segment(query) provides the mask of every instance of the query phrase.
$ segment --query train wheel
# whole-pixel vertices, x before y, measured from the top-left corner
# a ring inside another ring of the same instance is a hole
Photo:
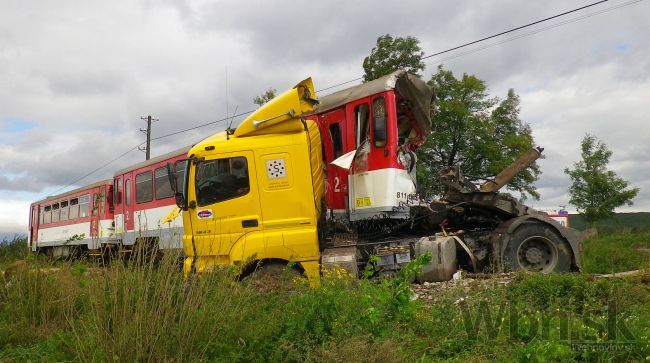
[[[548,273],[553,272],[566,272],[570,271],[572,255],[567,245],[564,241],[552,227],[541,223],[526,223],[516,229],[506,249],[504,258],[513,270],[524,270],[534,272]]]

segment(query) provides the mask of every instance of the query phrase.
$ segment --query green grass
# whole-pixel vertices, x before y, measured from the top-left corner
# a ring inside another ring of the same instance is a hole
[[[612,235],[605,235],[596,237],[583,241],[584,251],[582,254],[582,260],[583,270],[587,273],[608,273],[621,272],[639,269],[650,266],[650,232],[643,232],[639,233],[627,233]]]
[[[129,361],[285,361],[318,362],[481,361],[485,360],[541,362],[585,360],[624,361],[650,359],[650,274],[620,279],[594,279],[586,274],[518,274],[507,286],[491,280],[468,291],[462,283],[438,293],[434,304],[410,299],[410,276],[381,281],[353,280],[335,273],[324,276],[321,287],[311,288],[302,280],[294,290],[280,288],[267,292],[258,291],[246,282],[235,282],[230,271],[216,271],[207,276],[184,282],[172,255],[157,264],[116,262],[104,269],[82,261],[52,264],[36,259],[28,259],[29,267],[0,283],[0,361]],[[650,234],[630,234],[617,237],[601,237],[587,242],[584,261],[595,270],[610,268],[613,251],[626,254],[648,238]],[[629,335],[624,335],[619,324],[615,344],[608,340],[608,323],[613,315]],[[635,267],[622,256],[616,260],[615,268]],[[571,344],[577,341],[595,343],[588,349],[577,349]],[[615,351],[610,348],[622,344],[627,349]],[[567,327],[568,337],[561,334],[565,322]]]

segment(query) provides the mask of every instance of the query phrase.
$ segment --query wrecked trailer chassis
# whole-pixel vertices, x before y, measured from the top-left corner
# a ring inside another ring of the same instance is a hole
[[[326,269],[336,264],[355,274],[368,263],[373,263],[377,271],[389,275],[394,274],[414,258],[425,253],[432,253],[432,261],[422,268],[423,272],[418,277],[418,281],[447,281],[459,267],[476,273],[487,272],[494,273],[515,270],[525,270],[544,273],[551,272],[579,271],[581,267],[579,255],[580,241],[576,232],[559,224],[545,213],[527,206],[510,196],[497,191],[540,157],[543,148],[533,148],[520,157],[495,178],[478,187],[462,175],[458,167],[445,168],[439,174],[439,178],[446,188],[446,193],[440,201],[413,206],[411,218],[397,225],[402,228],[383,227],[384,236],[377,238],[369,238],[360,233],[349,230],[343,233],[334,233],[323,250],[322,263]],[[382,221],[374,221],[376,225],[381,225]]]

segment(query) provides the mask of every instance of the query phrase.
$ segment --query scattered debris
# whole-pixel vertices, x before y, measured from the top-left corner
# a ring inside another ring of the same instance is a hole
[[[612,278],[630,276],[641,275],[639,274],[647,273],[647,271],[643,270],[633,270],[631,271],[621,272],[609,274],[594,274],[590,275],[591,277],[595,279],[602,278]]]
[[[454,279],[449,281],[437,282],[425,282],[422,284],[414,284],[411,289],[413,293],[413,300],[418,299],[427,302],[436,302],[441,293],[448,290],[457,289],[460,294],[468,293],[473,290],[483,290],[494,287],[496,285],[507,285],[514,277],[517,273],[483,274],[476,274],[458,271],[454,275]],[[463,302],[467,297],[460,297],[455,303]]]

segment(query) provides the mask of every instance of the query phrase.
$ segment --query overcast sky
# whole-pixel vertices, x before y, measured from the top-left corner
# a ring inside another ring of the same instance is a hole
[[[427,55],[596,1],[455,0],[437,1],[216,1],[147,0],[99,1],[50,1],[4,0],[0,4],[0,233],[26,232],[29,203],[50,194],[144,141],[140,116],[151,114],[160,119],[153,127],[153,137],[208,122],[253,109],[252,99],[270,86],[282,91],[310,75],[318,89],[359,77],[363,73],[361,65],[380,35],[416,36]],[[650,1],[611,0],[598,6],[427,61],[424,78],[428,79],[441,62],[459,76],[465,71],[487,81],[492,94],[503,98],[510,87],[521,96],[521,118],[531,125],[536,142],[546,149],[537,186],[542,199],[532,205],[548,209],[567,204],[568,177],[562,171],[579,158],[579,140],[588,132],[604,141],[614,153],[610,167],[641,190],[633,207],[619,210],[650,211],[650,128],[648,110],[650,99]],[[152,142],[154,156],[195,142],[223,128],[223,122]],[[143,153],[135,150],[80,182],[76,186],[111,177],[114,170],[145,159]],[[554,25],[559,26],[522,37],[517,36]],[[595,13],[579,21],[561,23]]]

